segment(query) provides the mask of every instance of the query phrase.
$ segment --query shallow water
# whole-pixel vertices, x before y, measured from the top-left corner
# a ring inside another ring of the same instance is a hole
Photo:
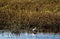
[[[45,33],[46,34],[40,33],[35,34],[31,33],[33,34],[23,33],[17,34],[13,34],[10,32],[4,32],[2,33],[1,31],[0,35],[0,39],[60,39],[60,35],[59,34],[55,34],[49,33],[51,34]]]

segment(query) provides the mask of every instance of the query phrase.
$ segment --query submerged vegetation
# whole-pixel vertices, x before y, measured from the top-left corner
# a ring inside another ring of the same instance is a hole
[[[58,33],[56,32],[60,33],[60,0],[0,0],[0,30],[7,30],[19,32],[24,30],[27,31],[32,31],[32,29],[36,27],[36,30],[34,31],[39,32],[51,32]]]

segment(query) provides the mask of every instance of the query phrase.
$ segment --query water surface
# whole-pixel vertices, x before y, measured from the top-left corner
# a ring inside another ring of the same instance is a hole
[[[60,39],[60,35],[59,34],[55,34],[51,33],[50,34],[46,33],[45,34],[43,33],[39,33],[35,34],[31,33],[29,35],[26,31],[26,33],[14,34],[13,32],[13,34],[10,32],[0,32],[0,39]]]

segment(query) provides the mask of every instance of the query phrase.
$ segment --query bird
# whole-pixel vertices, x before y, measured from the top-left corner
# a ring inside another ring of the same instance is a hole
[[[36,27],[31,30],[33,31],[37,30],[36,29]]]
[[[32,33],[35,34],[37,33],[36,27],[32,29]]]

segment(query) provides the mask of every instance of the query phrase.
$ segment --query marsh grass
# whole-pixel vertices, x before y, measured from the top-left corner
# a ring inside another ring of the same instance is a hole
[[[35,26],[37,28],[36,31],[39,32],[54,32],[55,33],[60,32],[60,0],[22,0],[24,1],[20,0],[0,0],[0,30],[7,30],[14,31],[18,32],[22,30],[23,31],[24,30],[28,31],[32,31],[32,30]]]

